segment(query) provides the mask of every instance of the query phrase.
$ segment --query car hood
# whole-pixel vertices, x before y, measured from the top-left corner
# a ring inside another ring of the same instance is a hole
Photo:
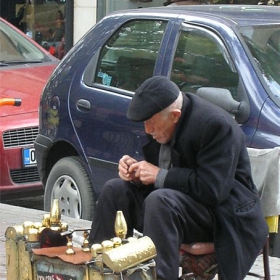
[[[51,62],[44,66],[40,65],[31,67],[26,65],[19,67],[0,68],[0,98],[20,98],[22,101],[21,107],[17,107],[5,105],[0,108],[0,118],[9,115],[22,114],[27,112],[31,112],[38,111],[39,107],[39,102],[42,91],[52,72],[57,65],[57,62]]]

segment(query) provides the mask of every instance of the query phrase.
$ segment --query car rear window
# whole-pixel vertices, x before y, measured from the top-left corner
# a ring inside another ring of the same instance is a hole
[[[103,85],[116,87],[131,91],[135,91],[143,82],[145,80],[153,75],[154,68],[167,22],[156,20],[134,20],[127,23],[117,30],[109,40],[105,44],[102,49],[98,64],[98,68],[94,81],[95,82]]]

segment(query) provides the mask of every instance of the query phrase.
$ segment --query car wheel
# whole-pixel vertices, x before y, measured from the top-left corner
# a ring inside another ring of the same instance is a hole
[[[44,198],[44,210],[49,212],[54,199],[58,199],[61,215],[68,216],[80,219],[92,220],[96,204],[96,197],[91,184],[87,173],[79,157],[67,157],[61,159],[53,166],[46,182]]]

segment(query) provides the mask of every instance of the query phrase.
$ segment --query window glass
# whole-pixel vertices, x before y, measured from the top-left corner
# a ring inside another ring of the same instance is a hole
[[[125,24],[107,41],[102,50],[98,65],[98,70],[95,77],[95,82],[103,85],[116,87],[131,91],[135,91],[143,82],[145,80],[153,75],[155,65],[158,53],[164,32],[167,23],[162,21],[140,20],[136,20]]]
[[[214,35],[201,29],[191,29],[191,28],[181,32],[177,46],[173,63],[171,79],[179,86],[182,91],[195,93],[199,87],[212,87],[225,88],[229,90],[236,100],[236,95],[238,83],[238,75],[235,71],[233,65],[230,65],[225,49],[221,41]]]
[[[258,71],[267,85],[267,87],[274,93],[270,96],[280,96],[280,25],[271,25],[267,26],[264,25],[260,26],[252,26],[244,27],[240,28],[243,38],[248,47],[255,62],[257,67],[261,71]]]
[[[1,21],[0,24],[0,61],[3,63],[14,63],[12,64],[30,62],[50,61],[50,59],[36,46],[19,33]]]
[[[26,1],[31,4],[16,4],[16,16],[9,19],[9,21],[19,28],[31,38],[46,49],[54,56],[60,59],[62,59],[65,54],[65,27],[66,21],[65,6],[66,0],[50,0],[46,1],[40,0],[34,0],[32,1]]]

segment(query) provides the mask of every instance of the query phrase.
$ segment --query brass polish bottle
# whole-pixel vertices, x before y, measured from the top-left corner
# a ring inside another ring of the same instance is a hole
[[[115,222],[115,230],[116,236],[122,239],[124,239],[126,238],[127,230],[127,224],[122,211],[117,211]]]
[[[91,245],[91,255],[94,261],[96,266],[97,266],[101,269],[103,269],[102,252],[102,245],[98,243]]]
[[[113,249],[114,245],[114,243],[110,240],[105,240],[101,243],[102,249],[102,253],[106,252],[112,249]]]
[[[122,245],[122,239],[119,237],[114,237],[110,240],[113,242],[114,248],[118,247]]]

